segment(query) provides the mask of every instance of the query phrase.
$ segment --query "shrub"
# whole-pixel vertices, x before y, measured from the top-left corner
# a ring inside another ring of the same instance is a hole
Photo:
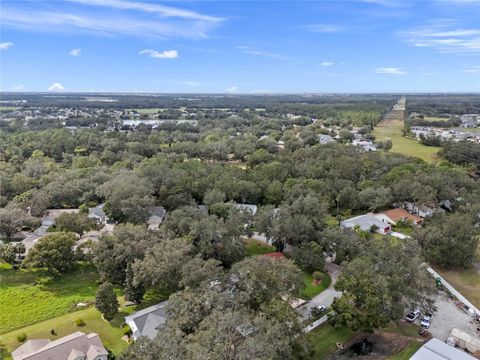
[[[85,326],[86,324],[83,319],[79,318],[75,320],[76,325],[80,327]]]
[[[25,333],[21,333],[23,334],[19,334],[17,337],[17,341],[21,343],[24,343],[27,339],[27,334]]]
[[[323,279],[323,274],[319,271],[314,271],[312,275],[313,279],[318,281]]]
[[[131,328],[127,325],[124,325],[123,327],[123,331],[124,335],[126,335],[130,337],[132,334],[133,333]]]

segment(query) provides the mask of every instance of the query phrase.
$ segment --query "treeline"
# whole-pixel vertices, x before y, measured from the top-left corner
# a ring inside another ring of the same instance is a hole
[[[415,112],[428,116],[447,116],[451,114],[460,115],[465,114],[480,113],[480,97],[477,95],[457,95],[450,94],[446,95],[411,95],[407,97],[407,107],[406,109],[408,114]]]

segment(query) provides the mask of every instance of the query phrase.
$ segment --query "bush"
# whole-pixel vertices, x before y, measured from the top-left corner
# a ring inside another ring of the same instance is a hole
[[[27,339],[27,334],[23,333],[21,335],[20,333],[17,337],[17,341],[21,343],[24,343]]]
[[[124,335],[126,335],[130,337],[132,334],[133,333],[131,328],[127,325],[124,325],[123,327],[123,331]]]
[[[312,276],[314,280],[319,281],[323,279],[323,275],[320,271],[317,271],[313,272]]]
[[[79,318],[75,320],[76,325],[80,327],[85,326],[86,324],[83,319]]]

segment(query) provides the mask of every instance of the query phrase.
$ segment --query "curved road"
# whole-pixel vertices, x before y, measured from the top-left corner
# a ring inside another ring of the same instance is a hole
[[[337,291],[333,288],[338,278],[341,273],[341,267],[333,263],[327,262],[325,266],[326,270],[331,278],[331,283],[329,287],[302,306],[297,309],[301,316],[305,319],[309,317],[311,309],[315,306],[322,304],[328,307],[333,303],[334,298],[341,296],[341,292]]]

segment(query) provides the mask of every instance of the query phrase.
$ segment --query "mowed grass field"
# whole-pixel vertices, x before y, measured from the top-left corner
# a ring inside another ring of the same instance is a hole
[[[458,270],[443,270],[439,268],[434,268],[438,273],[458,291],[470,301],[474,305],[480,308],[480,274],[477,269],[473,268]]]
[[[10,265],[0,264],[0,334],[48,319],[54,318],[76,310],[75,303],[94,300],[97,287],[98,276],[92,268],[82,267],[73,273],[64,275],[57,279],[52,278],[44,269],[30,270],[13,270]]]
[[[393,144],[391,152],[419,158],[427,162],[435,162],[437,158],[437,154],[440,149],[439,147],[432,147],[426,146],[414,139],[406,138],[402,136],[402,130],[404,125],[403,121],[396,120],[381,121],[373,130],[373,134],[377,140],[383,141],[389,139],[391,140]]]
[[[307,335],[312,343],[314,350],[314,355],[311,359],[318,360],[323,360],[330,354],[337,350],[336,344],[337,342],[344,343],[354,337],[355,332],[349,328],[345,326],[336,328],[328,324],[323,324],[312,331]]]
[[[128,314],[125,312],[121,312],[110,322],[104,320],[99,312],[93,307],[87,309],[67,314],[48,320],[0,335],[0,342],[5,345],[8,351],[12,351],[22,344],[17,341],[17,336],[21,334],[26,334],[29,339],[38,339],[47,338],[54,340],[80,330],[85,333],[95,332],[99,335],[106,348],[117,354],[121,352],[128,345],[126,341],[122,340],[123,330],[121,326],[125,320],[122,318]],[[78,327],[74,321],[81,318],[85,323],[85,326]],[[54,330],[56,335],[51,335],[51,330]]]
[[[0,106],[0,111],[11,111],[19,109],[19,107],[13,106]]]
[[[146,108],[144,109],[132,109],[134,110],[141,114],[156,114],[160,111],[163,111],[163,109],[159,108]]]

